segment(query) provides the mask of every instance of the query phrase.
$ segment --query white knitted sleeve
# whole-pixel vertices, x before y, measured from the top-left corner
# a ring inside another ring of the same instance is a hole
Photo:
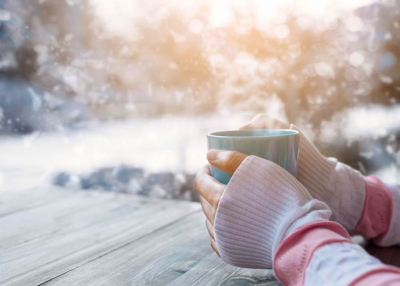
[[[321,247],[314,252],[313,257],[306,271],[305,280],[304,285],[316,286],[335,285],[348,285],[356,278],[372,269],[385,266],[382,262],[370,255],[359,245],[350,243],[332,243]]]
[[[331,213],[326,204],[313,199],[306,189],[289,173],[274,163],[255,156],[248,156],[234,174],[222,196],[217,210],[214,227],[217,246],[221,257],[225,262],[239,267],[267,269],[272,268],[273,257],[278,244],[291,232],[297,228],[311,222],[329,219]]]

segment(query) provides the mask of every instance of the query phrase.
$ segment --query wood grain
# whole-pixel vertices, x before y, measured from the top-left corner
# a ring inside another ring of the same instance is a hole
[[[19,211],[28,209],[43,205],[49,202],[60,200],[64,197],[74,196],[74,193],[56,188],[44,188],[42,189],[31,189],[20,191],[9,191],[0,193],[0,218],[15,213]]]
[[[183,219],[160,230],[139,239],[115,251],[52,280],[45,284],[46,286],[63,285],[70,283],[74,285],[166,285],[273,285],[279,285],[274,279],[271,271],[267,271],[240,269],[223,263],[211,249],[209,245],[209,237],[204,226],[204,216],[200,211]]]
[[[130,285],[134,286],[161,285],[189,286],[194,285],[223,285],[227,286],[250,285],[279,285],[270,270],[254,270],[237,268],[223,263],[209,245],[210,239],[204,225],[205,218],[198,203],[194,203],[160,200],[103,192],[84,192],[55,189],[29,190],[21,192],[0,193],[0,285],[45,285],[49,286],[62,285]],[[400,247],[380,248],[355,236],[354,241],[366,247],[367,251],[376,256],[386,263],[400,266]]]
[[[26,209],[11,214],[0,219],[1,229],[7,230],[0,233],[0,285],[37,285],[121,247],[126,244],[199,210],[200,206],[195,203],[169,201],[149,200],[139,197],[101,193],[75,193],[73,197],[59,202],[49,202],[47,206],[43,205],[39,207]],[[74,213],[68,214],[73,204],[81,206],[74,209]],[[15,244],[11,241],[17,237]],[[104,204],[107,200],[111,205]]]

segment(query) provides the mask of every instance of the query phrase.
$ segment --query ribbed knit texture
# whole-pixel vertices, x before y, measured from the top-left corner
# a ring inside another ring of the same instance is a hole
[[[329,209],[324,203],[314,200],[305,188],[289,173],[274,163],[255,156],[248,156],[233,175],[222,196],[217,210],[214,227],[217,246],[221,257],[225,262],[239,267],[252,268],[272,268],[273,255],[278,245],[290,232],[303,225],[315,221],[329,219],[331,213]]]
[[[326,159],[313,144],[307,139],[296,126],[291,125],[291,129],[300,131],[300,147],[298,167],[297,178],[307,189],[313,197],[326,203],[332,210],[332,219],[342,225],[347,231],[352,232],[355,228],[361,216],[364,204],[365,194],[365,184],[361,173],[344,164],[340,163],[335,159]]]
[[[396,184],[386,184],[390,191],[392,195],[392,205],[393,209],[392,218],[390,225],[389,230],[385,237],[384,237],[379,241],[379,245],[382,246],[389,246],[396,245],[400,244],[400,185]]]
[[[361,246],[351,243],[333,243],[321,247],[315,251],[313,257],[306,270],[305,281],[304,285],[316,286],[337,285],[350,285],[356,280],[372,271],[381,271],[384,279],[384,272],[394,268],[385,265],[374,257],[369,255]],[[384,285],[382,284],[376,284],[366,283],[365,285]]]

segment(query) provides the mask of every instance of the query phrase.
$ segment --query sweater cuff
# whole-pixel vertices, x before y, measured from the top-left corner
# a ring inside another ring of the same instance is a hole
[[[344,228],[335,222],[325,221],[310,223],[296,230],[281,243],[276,253],[274,260],[274,271],[277,278],[285,285],[304,285],[305,275],[307,267],[311,260],[314,252],[319,248],[325,245],[333,243],[342,242],[351,243],[350,237]]]
[[[382,189],[391,199],[390,209],[391,211],[390,225],[389,225],[388,230],[384,235],[384,236],[379,238],[379,240],[375,241],[379,246],[391,246],[400,244],[400,185],[395,185],[385,184],[381,183]]]
[[[392,218],[393,207],[392,202],[392,196],[390,191],[387,186],[382,183],[377,177],[371,176],[365,178],[365,197],[364,206],[361,217],[355,229],[355,233],[363,235],[367,239],[373,239],[379,245],[385,244],[382,240],[388,233]]]

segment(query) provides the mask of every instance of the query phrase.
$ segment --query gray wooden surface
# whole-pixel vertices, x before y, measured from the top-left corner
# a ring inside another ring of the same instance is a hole
[[[242,270],[225,264],[214,254],[209,245],[209,238],[204,225],[205,220],[198,203],[159,200],[126,195],[101,192],[82,192],[57,189],[33,190],[0,193],[0,285],[183,285],[250,285],[254,284],[277,285],[270,271],[258,271]]]
[[[0,285],[166,285],[280,285],[274,279],[271,271],[240,269],[225,264],[215,255],[209,246],[209,238],[204,225],[205,219],[198,203],[158,200],[125,195],[100,192],[79,192],[56,189],[0,193]],[[372,246],[368,249],[386,262],[398,265],[400,254],[399,248],[381,249]]]

